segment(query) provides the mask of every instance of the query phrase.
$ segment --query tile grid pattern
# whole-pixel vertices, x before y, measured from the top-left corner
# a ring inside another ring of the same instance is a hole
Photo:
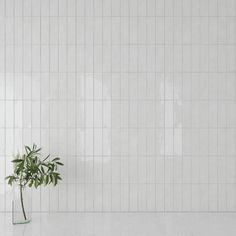
[[[36,142],[43,146],[44,154],[49,153],[61,156],[66,165],[62,171],[64,182],[56,188],[43,188],[38,191],[33,191],[33,211],[225,211],[236,211],[236,160],[235,156],[236,126],[236,78],[236,0],[170,0],[166,1],[162,0],[101,0],[26,0],[22,1],[10,0],[0,0],[0,45],[1,49],[0,62],[0,114],[0,167],[0,211],[10,211],[10,189],[4,182],[4,176],[11,171],[10,164],[12,151],[22,150],[22,144]]]

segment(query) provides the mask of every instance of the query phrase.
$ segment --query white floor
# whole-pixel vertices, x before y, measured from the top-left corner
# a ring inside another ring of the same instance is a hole
[[[50,213],[35,213],[32,217],[32,222],[26,225],[17,225],[13,226],[11,223],[11,214],[7,213],[0,213],[0,236],[50,236],[88,236],[132,236],[150,236],[154,235],[169,236],[194,236],[198,235],[205,236],[236,236],[236,214],[232,213],[168,213],[164,214],[158,213]]]

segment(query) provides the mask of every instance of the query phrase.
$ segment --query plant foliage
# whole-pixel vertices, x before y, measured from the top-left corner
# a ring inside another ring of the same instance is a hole
[[[25,146],[25,151],[22,155],[18,154],[14,160],[12,161],[14,165],[14,174],[10,175],[5,178],[8,182],[9,186],[16,182],[22,187],[28,186],[29,187],[34,187],[36,188],[43,184],[46,185],[53,184],[54,186],[57,185],[58,181],[62,180],[62,179],[58,170],[58,166],[63,166],[63,163],[60,162],[60,158],[58,157],[49,160],[50,155],[49,155],[41,161],[41,153],[40,155],[41,148],[37,148],[36,144],[33,144],[32,148]]]

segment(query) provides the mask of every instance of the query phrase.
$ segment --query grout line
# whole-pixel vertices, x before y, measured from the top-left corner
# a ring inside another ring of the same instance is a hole
[[[228,111],[227,106],[228,108],[228,104],[227,102],[225,107],[226,121],[226,128],[225,132],[226,136],[225,146],[226,154],[227,156],[228,150],[228,131],[227,126],[228,128]],[[227,186],[225,186],[225,196],[226,210],[228,209],[227,192]],[[226,182],[227,174],[227,160],[225,157],[224,161],[225,167],[225,180]],[[228,48],[226,48],[226,71],[228,71]],[[224,27],[226,27],[225,31],[226,35],[226,44],[227,46],[228,38],[228,26],[226,21],[226,26]],[[226,79],[225,84],[225,88],[227,89],[228,80],[227,79],[227,74],[225,75]],[[227,1],[225,1],[225,6],[227,11]]]
[[[210,165],[209,156],[210,152],[209,150],[210,140],[209,142],[210,137],[209,132],[210,121],[209,116],[210,112],[209,111],[210,107],[209,96],[210,92],[209,87],[209,62],[208,60],[207,70],[208,68],[208,73],[207,77],[208,81],[208,125],[207,129],[208,133],[208,138],[207,143],[208,141],[208,145],[207,152],[208,150],[207,157],[208,168],[207,170],[208,174],[207,178],[208,184],[207,189],[208,195],[207,193],[208,199],[208,204],[207,208],[209,212],[210,206],[209,207],[210,200],[210,195],[209,197],[210,192],[209,188],[210,176],[210,170],[209,163]],[[208,26],[207,24],[208,34],[208,49],[207,54],[208,52],[208,58],[210,58],[210,53],[209,46],[210,42],[209,37],[210,37],[209,28],[210,30],[209,17],[207,22]],[[209,7],[210,9],[209,5],[210,0],[208,0],[208,17],[209,15],[209,10],[210,12]]]
[[[143,212],[137,211],[120,211],[122,212],[114,211],[85,211],[87,212],[79,211],[69,211],[71,212],[66,211],[62,211],[58,212],[55,211],[51,212],[45,211],[40,212],[38,211],[34,211],[33,214],[55,214],[59,215],[64,214],[79,214],[83,215],[94,214],[117,214],[129,214],[127,215],[134,214],[143,215],[148,213],[149,214],[190,214],[203,214],[205,215],[214,214],[218,215],[223,214],[231,215],[236,213],[236,211],[219,211],[221,212],[213,211],[185,211],[181,212],[177,211],[141,211]],[[7,212],[0,212],[1,213],[12,213],[9,211],[5,211]]]
[[[234,83],[235,83],[234,87],[234,91],[236,91],[236,80],[234,76]],[[234,208],[236,211],[236,198],[235,196]],[[236,193],[236,186],[235,184],[234,193],[235,195]],[[236,158],[235,160],[235,164],[234,165],[236,171]],[[236,31],[236,23],[234,27],[235,33]],[[234,51],[236,57],[236,46],[235,48],[235,53]],[[236,68],[236,59],[234,64],[235,66]],[[236,3],[235,5],[235,13],[236,11]],[[236,181],[236,174],[234,178]],[[236,42],[236,36],[235,38],[235,44]],[[234,97],[236,97],[235,95],[234,93]]]
[[[93,148],[92,146],[93,150],[93,168],[92,166],[93,174],[93,185],[95,181],[94,176],[94,154],[95,156],[94,149],[94,134],[95,136],[94,132],[95,128],[94,130],[94,85],[95,81],[94,76],[94,32],[95,24],[94,17],[95,19],[94,14],[95,16],[94,12],[95,10],[94,5],[94,1],[96,0],[93,0]],[[93,186],[93,212],[94,210],[94,201],[95,195],[94,184]]]
[[[49,110],[48,114],[49,128],[49,144],[48,142],[49,151],[50,153],[51,145],[51,104],[52,104],[50,100],[49,101]],[[50,51],[50,45],[49,45],[48,50],[49,65],[48,66],[48,78],[49,94],[49,99],[51,99],[51,86],[50,82],[51,84],[50,67],[50,62],[51,58]],[[49,26],[48,30],[49,38],[49,44],[50,44],[50,29],[51,31],[50,24],[50,0],[49,2]],[[51,188],[49,188],[49,207],[51,213]],[[50,161],[50,156],[49,159]]]
[[[5,177],[7,173],[6,170],[6,166],[7,162],[6,157],[7,152],[6,148],[7,142],[6,135],[7,137],[6,124],[6,96],[7,98],[6,94],[7,90],[5,89],[7,88],[6,83],[6,76],[7,72],[6,63],[7,59],[6,61],[6,1],[8,0],[4,0],[4,155],[5,153],[4,158],[4,175]],[[6,211],[6,197],[7,189],[6,182],[4,182],[4,211]]]
[[[32,84],[33,80],[32,73],[33,64],[32,66],[33,61],[32,54],[33,56],[32,49],[32,28],[33,30],[32,23],[32,1],[30,4],[31,15],[30,22],[30,42],[31,40],[30,47],[30,55],[31,59],[30,70],[30,91],[31,89],[30,94],[30,98],[31,96],[30,103],[30,110],[31,108],[30,117],[31,121],[30,132],[31,145],[33,145],[34,141],[33,143],[33,134],[32,130],[33,124],[33,117],[32,112],[33,114],[33,109],[32,92]],[[33,203],[32,205],[33,201],[31,196],[30,202],[31,200],[31,209],[33,209]],[[30,189],[30,193],[32,197],[33,194],[33,189]]]
[[[76,186],[75,189],[75,208],[77,212],[78,210],[78,169],[77,171],[78,167],[78,131],[77,126],[78,128],[78,105],[79,104],[75,103],[75,117],[76,133],[75,138],[76,150],[75,167]],[[78,62],[77,55],[78,51],[77,50],[77,19],[75,19],[75,72],[76,70],[75,79],[75,96],[77,101],[78,99],[78,83],[77,66],[77,60]],[[77,1],[75,1],[75,14],[77,17]]]
[[[192,100],[193,98],[192,92],[193,88],[193,82],[192,73],[193,65],[192,67],[193,61],[192,63],[193,59],[192,60],[193,56],[193,50],[192,46],[193,38],[193,29],[192,31],[193,25],[192,11],[193,5],[193,1],[195,0],[190,0],[191,2],[190,6],[191,8],[191,15],[190,20],[191,18],[191,47],[190,45],[191,49],[191,64],[190,68],[191,74],[190,80],[191,78],[191,129],[190,127],[191,131],[191,146],[192,144],[192,140],[193,142],[192,135],[192,126],[193,120],[192,122],[193,112],[193,108],[192,110],[193,104]],[[191,203],[190,207],[192,211],[192,205],[193,199],[192,201],[193,195],[192,197],[193,193],[192,188],[193,176],[192,171],[193,173],[193,168],[192,157],[191,160],[191,184],[190,188],[191,192],[191,200],[190,198]],[[192,150],[191,148],[191,152],[192,154]]]
[[[147,208],[147,189],[148,173],[147,174],[148,167],[148,157],[147,159],[148,153],[147,155],[148,149],[147,151],[148,145],[148,131],[149,130],[145,129],[145,139],[146,151],[145,149],[146,155],[146,178],[145,195],[145,201],[146,199],[145,206],[146,210]],[[146,9],[145,15],[146,13],[145,20],[146,27],[145,38],[145,43],[146,41],[145,49],[146,53],[145,58],[145,62],[146,72],[147,70],[148,64],[148,60],[147,56],[148,52],[147,45],[147,30],[148,26],[147,21],[147,0],[145,5]],[[148,83],[147,72],[145,74],[146,85],[145,92],[146,99],[148,95],[147,86],[148,88]],[[145,106],[145,113],[147,113],[147,106]],[[145,122],[147,125],[147,117],[145,117]]]
[[[14,158],[16,154],[15,151],[16,136],[15,133],[15,117],[16,109],[15,102],[16,104],[15,87],[15,0],[13,2],[13,98],[12,96],[13,102],[13,115],[12,113],[13,122],[12,127],[13,125],[13,143],[12,147]],[[12,217],[14,217],[14,213],[13,215],[14,209],[14,202],[15,194],[13,189],[12,207]]]
[[[86,90],[86,18],[84,17],[84,211],[86,211],[86,177],[86,154],[87,150],[86,145],[86,135],[87,131],[86,124]],[[84,15],[86,14],[86,2],[85,0],[83,1],[84,5]]]
[[[150,101],[151,102],[159,101],[160,102],[169,101],[167,102],[179,101],[179,102],[183,100],[179,99],[174,99],[176,100],[170,99],[156,99],[158,100],[152,99],[130,99],[131,102],[132,101],[136,101],[140,102],[141,101],[146,102]],[[208,102],[208,99],[185,99],[182,101],[187,102],[192,102],[190,101],[197,102]],[[43,101],[50,101],[54,102],[59,101],[67,101],[66,99],[58,99],[60,100],[54,99],[48,99]],[[222,99],[219,101],[224,102],[235,102],[235,100],[231,99]],[[31,99],[18,99],[18,101],[25,102],[29,101],[30,103]],[[105,99],[97,99],[94,101],[109,101],[111,100]],[[213,102],[217,102],[217,99],[209,99],[209,101]],[[33,99],[32,101],[36,102],[40,102],[40,99]],[[77,102],[76,101],[78,100],[74,99],[68,99],[68,101]],[[6,101],[13,102],[14,102],[14,99],[6,99]],[[123,99],[120,101],[125,102],[125,101],[128,102],[129,100],[127,99]],[[118,99],[112,99],[112,101],[116,101],[119,102],[120,100]],[[93,101],[93,99],[86,99],[86,101]],[[85,101],[85,99],[79,99],[78,101]],[[0,99],[0,101],[5,101],[4,99]],[[236,128],[236,126],[232,126],[232,128]],[[34,128],[38,128],[36,125]],[[227,127],[225,126],[220,126],[223,127]],[[69,129],[71,127],[70,125]],[[51,127],[54,128],[56,127]]]
[[[183,167],[184,160],[183,159],[183,153],[184,149],[183,144],[183,98],[184,100],[183,91],[183,59],[184,55],[183,50],[183,34],[184,36],[183,29],[183,15],[184,7],[183,0],[182,0],[181,5],[181,39],[182,47],[181,54],[182,52],[181,69],[182,70],[181,77],[181,180],[182,184],[181,189],[181,210],[182,212],[184,207],[183,202],[184,195],[183,192],[184,191],[183,184],[184,180]]]
[[[139,50],[139,46],[137,46],[137,98],[139,98],[139,85],[140,81],[139,74],[139,55],[140,57]],[[139,212],[140,208],[139,206],[140,204],[140,199],[139,194],[140,196],[140,191],[139,184],[137,186],[137,208]],[[140,177],[139,172],[140,164],[138,154],[137,157],[137,182],[139,183]],[[139,45],[139,19],[137,16],[137,45]],[[140,141],[139,132],[137,129],[137,155],[139,152],[139,145]],[[139,105],[137,102],[137,125],[138,127],[140,122],[139,120],[139,116],[140,108],[139,110]],[[137,14],[138,16],[139,3],[138,1]]]
[[[157,129],[156,131],[157,123],[157,107],[156,103],[157,99],[157,92],[155,92],[154,97],[155,103],[154,114],[155,119],[154,124],[155,129],[154,134],[155,145],[154,146],[154,152],[155,158],[157,154]],[[154,24],[155,30],[155,64],[155,68],[158,68],[157,67],[157,49],[156,45],[157,39],[157,29],[156,31],[157,23],[157,19],[156,15],[157,9],[157,4],[155,0],[155,26]],[[154,174],[155,182],[155,211],[157,211],[157,169],[156,167],[157,163],[157,159],[156,157],[155,160],[155,176]],[[155,87],[154,91],[156,91],[157,85],[157,76],[156,69],[155,70],[155,74],[154,89]]]
[[[218,16],[216,15],[212,15],[208,17],[211,18],[218,18],[216,17],[223,18],[236,18],[236,15],[230,15],[232,16],[226,15],[222,15]],[[198,18],[206,18],[209,16],[207,15],[201,15],[203,16],[195,15],[190,16],[188,15],[184,15],[183,18],[191,18],[189,17]],[[169,15],[158,15],[155,17],[160,18],[164,18],[162,17],[170,18],[173,16]],[[84,15],[85,16],[71,16],[69,17],[78,18],[89,18],[92,16],[88,16]],[[131,18],[137,18],[135,17],[145,18],[145,16],[139,15],[130,15],[130,17]],[[105,15],[104,18],[117,18],[120,16],[117,16]],[[124,18],[128,18],[129,16],[129,15],[125,15],[120,17]],[[60,18],[65,18],[68,16],[64,15],[61,15]],[[43,16],[46,17],[51,18],[55,18],[55,16]],[[31,17],[31,16],[24,16],[26,19]],[[95,16],[95,18],[100,18],[103,16]],[[149,18],[153,18],[155,16],[146,16]],[[180,16],[174,16],[174,18],[180,18]],[[32,16],[33,19],[39,16]],[[21,16],[16,16],[16,18],[21,18]],[[11,16],[5,16],[8,18],[13,17]]]
[[[126,182],[121,182],[122,185],[129,185],[127,184],[134,185],[142,185],[146,183],[146,181],[141,182],[135,181],[129,183],[128,181]],[[207,186],[208,184],[207,180],[206,182],[193,182],[192,184],[195,185]],[[159,185],[164,185],[164,183],[164,182],[159,182],[155,183],[154,181],[152,182],[148,182],[147,185],[152,186],[156,184]],[[63,185],[74,185],[77,183],[75,182],[64,182],[60,184]],[[227,185],[231,186],[230,185],[234,186],[236,183],[230,182],[221,182],[221,184]],[[172,186],[173,182],[171,181],[165,183],[167,185],[168,185]],[[186,185],[190,185],[191,183],[192,182],[185,182],[182,184]],[[102,182],[95,182],[95,185],[102,185]],[[112,183],[115,185],[119,185],[120,183],[119,181]],[[216,182],[211,182],[210,185],[215,185],[218,183]],[[104,184],[109,185],[110,183],[110,181],[106,182],[104,182]],[[183,183],[179,182],[174,183],[181,186],[181,184]],[[89,182],[88,185],[93,185],[93,182]],[[77,184],[79,185],[83,185],[83,183],[81,182]]]
[[[177,74],[182,74],[182,73],[187,75],[192,74],[200,75],[205,74],[212,74],[214,75],[219,74],[223,75],[227,74],[230,75],[234,75],[236,72],[236,71],[230,70],[231,71],[226,71],[222,70],[218,72],[213,71],[213,70],[208,72],[208,71],[203,70],[199,71],[195,71],[193,70],[192,72],[188,70],[180,71],[177,70],[173,72],[167,72],[169,71],[164,72],[168,75]],[[115,74],[124,74],[124,75],[129,73],[130,74],[136,75],[137,71],[138,70],[129,70],[131,71],[125,70],[121,72],[117,70],[113,70],[112,73]],[[32,72],[34,74],[48,74],[48,71],[40,70],[42,71],[37,70]],[[76,72],[75,70],[72,70],[68,71],[61,71],[60,74],[75,74]],[[146,73],[150,75],[154,73],[155,75],[155,70],[151,70],[149,71],[144,71],[146,72],[141,71],[138,73],[142,74],[146,74]],[[23,72],[17,72],[15,73],[20,75],[20,74],[24,73],[28,74],[29,73],[27,70],[23,70]],[[105,71],[102,73],[109,75],[111,71]],[[164,70],[161,70],[157,72],[156,73],[161,74],[163,74]],[[55,71],[51,71],[51,74],[57,74],[57,71],[53,70]],[[91,71],[87,71],[87,73],[93,73],[92,69]],[[95,72],[95,74],[101,74],[101,72]],[[136,47],[142,45],[135,45]],[[223,46],[219,44],[218,44],[218,46]],[[3,74],[5,73],[0,73],[0,75]],[[82,73],[82,71],[78,71],[81,73]],[[206,49],[207,51],[207,47],[206,45]],[[26,45],[27,47],[27,44],[23,44]],[[70,46],[69,43],[68,46]],[[115,46],[114,43],[113,46]],[[154,44],[153,47],[155,46]],[[169,45],[172,46],[174,45]],[[227,45],[222,45],[225,46]]]
[[[59,126],[60,121],[59,114],[60,114],[59,110],[59,106],[60,88],[60,53],[59,43],[60,41],[59,33],[60,29],[59,18],[60,0],[57,0],[58,9],[57,14],[57,26],[58,30],[57,35],[57,54],[58,52],[57,67],[58,65],[57,71],[58,75],[57,76],[57,111],[57,154],[58,156],[60,152],[59,143],[59,139],[60,141],[59,134],[60,136],[59,130],[60,124]],[[58,203],[57,201],[57,211],[59,211],[60,206],[59,201],[60,203],[60,196],[59,185],[57,188]]]
[[[218,151],[219,139],[218,129],[219,121],[219,85],[218,72],[217,74],[217,130],[216,128],[217,135],[216,133],[217,139],[217,172],[217,211],[219,211],[219,149]],[[219,13],[219,0],[217,0],[217,43],[219,42],[219,21],[218,17]],[[219,48],[218,43],[217,46],[217,73],[219,70]]]
[[[175,95],[174,91],[175,89],[174,84],[175,86],[174,79],[174,74],[172,74],[172,78],[173,82],[172,87],[173,85],[172,97],[173,95],[172,110],[173,127],[172,136],[173,134],[172,140],[173,144],[172,142],[173,156],[175,152],[174,140],[175,142],[174,136],[175,138],[175,114],[174,110],[175,106]],[[175,193],[175,185],[174,181],[175,175],[174,167],[175,165],[174,158],[172,158],[172,179],[173,183],[172,190],[172,207],[174,210],[175,203],[174,205]],[[172,49],[172,69],[174,72],[175,55],[175,51],[174,53],[175,47],[174,37],[175,35],[173,30],[172,39],[173,44]],[[173,1],[173,5],[172,14],[173,14],[172,19],[172,25],[173,29],[175,28],[174,19],[174,13],[175,5]]]
[[[15,24],[15,0],[13,0],[13,13],[14,11],[13,16],[14,14],[13,21],[13,46],[14,44],[13,49],[13,144],[14,156],[15,154],[16,141],[15,138],[16,140],[15,129],[16,129],[15,122],[16,103],[15,88],[16,87],[15,84],[15,27],[16,29]]]
[[[119,133],[120,137],[119,135],[120,141],[119,139],[120,147],[120,167],[119,171],[120,183],[119,189],[120,188],[119,205],[119,211],[121,211],[121,184],[122,180],[121,175],[122,171],[121,170],[121,162],[122,164],[121,159],[122,161],[121,156],[122,156],[121,151],[122,144],[121,137],[121,125],[120,126]],[[119,79],[119,84],[120,88],[119,95],[120,97],[119,98],[120,102],[119,100],[120,108],[120,124],[121,124],[122,118],[121,119],[122,115],[122,111],[121,98],[121,74],[120,72]],[[119,20],[120,26],[119,24],[120,35],[119,40],[121,44],[121,34],[122,30],[121,23],[121,0],[119,1],[120,9]],[[120,49],[120,64],[119,68],[121,72],[121,53],[122,55],[121,50],[121,46]]]
[[[22,1],[22,85],[23,83],[22,90],[22,98],[24,98],[24,90],[25,92],[24,85],[25,84],[24,81],[25,77],[24,70],[24,1]],[[24,124],[24,103],[22,103],[22,152],[24,149],[24,129],[25,131]]]
[[[166,54],[165,48],[166,50],[165,41],[165,30],[166,32],[165,26],[166,22],[165,20],[166,16],[165,15],[166,7],[165,0],[163,0],[164,6],[164,57],[163,61],[164,73],[163,71],[164,79],[164,177],[163,175],[164,179],[164,192],[163,190],[164,196],[163,195],[164,199],[164,204],[163,209],[164,207],[164,213],[166,210],[166,194],[165,183],[166,179],[165,175],[166,161],[166,150],[165,152],[166,146],[166,136],[165,132],[166,134],[166,128],[165,130],[166,123],[165,118],[166,120],[165,113],[165,109],[166,101],[165,103],[166,96],[165,92],[166,86],[166,75],[165,71],[166,72],[165,68],[166,64],[165,61],[166,57],[165,52]]]
[[[182,101],[181,99],[174,99],[176,100],[170,99],[156,99],[158,100],[152,99],[130,99],[131,102],[132,101],[136,101],[141,102],[139,101],[148,102],[153,102],[157,101],[162,102],[166,101],[170,102],[177,101]],[[192,102],[190,101],[197,102],[208,102],[208,99],[184,99],[183,101],[186,102]],[[66,99],[58,99],[60,100],[54,99],[46,99],[43,101],[53,101],[51,102],[60,101],[67,101]],[[236,102],[236,100],[230,99],[222,99],[219,101],[224,102]],[[29,102],[32,100],[30,99],[20,99],[18,101],[25,102]],[[94,101],[111,101],[112,100],[107,99],[97,99]],[[6,101],[10,102],[14,102],[14,99],[8,99],[7,97]],[[217,99],[209,99],[209,101],[213,102],[217,102]],[[129,100],[127,99],[121,99],[122,102],[128,102]],[[38,102],[41,100],[39,99],[34,99],[31,101]],[[72,99],[68,99],[68,101],[70,101],[74,102],[78,100]],[[115,97],[112,101],[116,101],[119,102],[119,99],[115,99]],[[93,101],[93,99],[87,99],[85,100],[88,101]],[[84,101],[85,99],[79,99],[78,101]],[[4,102],[5,101],[4,99],[0,99],[0,101]],[[236,126],[232,126],[233,128],[236,127]],[[225,126],[220,126],[223,127],[227,127]],[[56,127],[51,127],[54,128]],[[37,129],[37,126],[36,127]]]
[[[183,157],[198,157],[203,159],[207,159],[207,154],[203,155],[187,155],[187,154]],[[164,155],[157,156],[153,155],[148,155],[149,158],[156,158],[154,157],[160,158],[160,159],[164,157]],[[166,157],[171,158],[175,157],[179,157],[181,155],[166,155]],[[226,155],[223,156],[230,159],[234,159],[235,156],[233,155],[224,156]],[[146,158],[146,156],[144,155],[138,155],[138,157],[142,158]],[[131,158],[137,158],[137,155],[130,155]],[[90,155],[86,155],[85,157],[86,157],[90,158],[94,156]],[[121,157],[123,158],[127,158],[127,155],[122,155]],[[76,155],[69,155],[69,157],[76,157]],[[113,155],[113,157],[119,157],[121,156],[119,155]],[[96,158],[98,158],[102,157],[101,155],[97,155]],[[211,157],[217,157],[214,155],[208,155]],[[111,155],[104,155],[104,157],[108,157]],[[6,157],[11,157],[11,155],[7,155]]]
[[[132,43],[132,46],[164,46],[164,45],[167,46],[173,46],[173,43],[148,43],[147,44],[141,43]],[[207,47],[209,45],[206,43],[183,43],[183,46],[203,46]],[[235,46],[236,44],[236,43],[225,43],[220,42],[216,43],[211,43],[212,46],[218,46],[216,45],[223,46]],[[32,46],[41,46],[39,45],[46,46],[57,46],[58,44],[56,43],[41,43],[43,44],[37,43],[33,43]],[[62,46],[66,46],[66,45],[70,46],[74,46],[77,44],[75,43],[69,43],[67,44],[62,42],[58,45]],[[126,43],[113,43],[113,46],[128,46],[128,44]],[[15,44],[6,42],[6,46],[15,46],[13,45]],[[102,44],[100,43],[94,43],[95,46],[102,46]],[[85,43],[78,43],[77,45],[79,46],[83,46],[85,45]],[[174,45],[178,46],[182,46],[182,44],[180,43],[174,43]],[[27,42],[23,44],[27,45],[25,46],[29,46],[32,44]],[[92,46],[94,44],[88,43],[86,43],[87,46],[88,45]],[[109,44],[104,43],[103,45],[109,46]],[[20,43],[16,43],[15,45],[21,45]],[[43,15],[42,18],[45,18]],[[146,18],[148,19],[148,15]],[[197,73],[200,71],[196,71]],[[153,74],[155,71],[154,69]],[[206,71],[205,71],[206,73],[208,72]],[[72,18],[74,17],[69,17]],[[135,70],[134,73],[136,72]],[[23,18],[25,18],[24,16]],[[48,16],[47,18],[49,18]],[[54,18],[56,18],[55,16]],[[130,18],[132,18],[131,16]],[[219,16],[218,18],[220,18]],[[214,70],[213,72],[215,72]],[[6,18],[7,20],[7,17]],[[181,74],[181,71],[180,72]],[[235,74],[235,71],[234,72]]]
[[[41,73],[40,72],[39,75],[39,79],[40,77],[39,84],[39,106],[40,112],[39,110],[40,115],[39,126],[39,132],[40,148],[42,145],[42,100],[41,102],[42,98],[41,94],[42,92]],[[40,13],[39,20],[39,46],[40,44],[39,53],[39,66],[41,72],[41,59],[42,61],[41,54],[41,22],[41,0],[40,1],[40,7],[39,9]],[[42,211],[42,189],[40,186],[39,191],[39,207],[41,213]],[[31,43],[33,43],[32,41]]]
[[[130,0],[128,2],[128,10],[129,14],[128,21],[128,92],[129,90],[128,95],[128,126],[130,126],[130,37],[131,39],[130,32]],[[130,182],[130,132],[128,129],[128,178],[129,184]],[[128,209],[130,212],[130,201],[131,201],[130,197],[131,195],[130,184],[128,186]]]
[[[103,185],[104,177],[104,146],[103,148],[104,144],[104,87],[103,70],[103,62],[104,58],[103,51],[104,50],[103,43],[103,36],[104,32],[103,25],[103,0],[102,1],[102,56],[101,63],[102,71],[102,154],[101,152],[102,156],[102,205],[101,207],[103,213],[104,209],[104,183]]]
[[[199,193],[201,193],[201,188],[199,186],[198,191],[198,206],[199,210],[201,206],[200,207],[201,198],[201,194],[200,195]],[[198,155],[200,154],[200,133],[198,129]],[[199,161],[199,155],[198,157],[198,180],[200,180],[200,171],[199,164],[200,166]],[[198,123],[200,123],[200,107],[198,104]],[[200,70],[201,65],[200,64],[200,58],[198,61],[198,69]],[[198,28],[199,26],[199,32],[201,32],[201,26],[199,22]],[[200,82],[198,78],[198,89],[199,87],[200,88]],[[199,43],[201,40],[201,33],[199,35]],[[198,98],[200,98],[200,89],[199,90],[198,93]],[[200,4],[198,10],[200,16]],[[200,54],[199,59],[201,55],[201,50],[199,53],[199,56]]]
[[[143,126],[145,127],[115,127],[114,130],[120,130],[118,129],[127,130],[144,130],[146,129],[151,130],[155,129],[162,130],[165,128],[163,127],[149,127]],[[193,128],[189,127],[182,127],[186,130],[206,130],[209,128],[205,127],[196,127],[194,126]],[[218,130],[235,130],[236,128],[236,127],[219,127]],[[88,131],[90,129],[101,129],[103,128],[99,126],[97,127],[87,127]],[[41,128],[44,130],[49,130],[49,129],[53,130],[57,129],[56,127],[52,128],[44,127]],[[173,128],[173,127],[166,126],[166,130],[172,130]],[[68,130],[75,129],[77,128],[73,126],[70,127],[69,128],[68,126]],[[215,127],[210,127],[209,130],[217,130],[217,128]],[[10,130],[13,129],[13,125],[12,127],[6,127],[6,130]],[[67,129],[66,127],[60,127],[59,130],[63,130]],[[36,125],[35,129],[39,129],[41,127],[37,126]],[[24,129],[26,130],[30,130],[31,128],[28,127]],[[105,130],[111,129],[108,127],[104,127]],[[174,129],[179,129],[181,130],[182,128],[179,127],[177,128]],[[20,126],[16,126],[16,128],[20,128]],[[4,127],[0,128],[1,129],[5,129]],[[168,156],[172,156],[174,155],[170,155]],[[82,130],[82,127],[78,127],[81,128]],[[230,156],[229,154],[228,156]]]
[[[41,71],[40,73],[39,72],[40,80],[40,90],[39,95],[40,111],[40,122],[39,126],[40,125],[39,129],[40,135],[39,133],[40,137],[40,146],[42,146],[42,120],[41,122],[42,118],[42,90],[41,77]],[[41,32],[42,34],[41,29],[41,0],[40,1],[40,8],[39,12],[40,10],[39,25],[39,32],[40,30],[39,35],[40,35],[39,40],[40,49],[39,52],[39,64],[40,72],[41,70],[41,59],[42,61],[41,54]],[[42,210],[42,189],[40,186],[40,194],[39,192],[40,198],[40,213]],[[22,103],[23,105],[23,102]]]
[[[218,74],[221,75],[232,75],[236,74],[236,71],[230,70],[231,71],[226,71],[222,70],[218,72],[211,70],[213,71],[204,71],[206,70],[198,71],[193,71],[186,70],[182,71],[177,71],[171,72],[165,71],[166,75],[178,74],[181,75],[182,73],[187,75],[191,74],[198,75],[207,75],[208,73],[214,75]],[[129,73],[132,75],[136,75],[137,73],[137,69],[132,71],[125,70],[121,72],[117,70],[112,71],[113,74],[120,74],[120,73],[125,75]],[[155,70],[149,70],[151,71],[147,71],[143,72],[143,71],[138,72],[142,75],[147,73],[147,74],[151,75],[156,73],[161,75],[162,73],[163,75],[164,69],[162,72],[162,70],[155,72]],[[38,70],[39,71],[32,71],[32,74],[48,74],[48,71]],[[71,75],[75,74],[77,72],[73,70],[70,71],[61,71],[60,74],[62,74],[62,75],[67,73]],[[16,72],[16,74],[20,75],[23,73],[29,74],[29,71],[25,70],[22,72]],[[104,71],[103,73],[109,75],[110,75],[110,71]],[[57,74],[57,71],[51,71],[51,74]],[[98,75],[102,73],[101,72],[96,72],[94,73]],[[86,72],[91,74],[94,72],[92,71],[88,71]],[[5,73],[0,73],[0,75],[4,74]],[[81,71],[77,71],[81,73],[83,72]],[[219,43],[218,46],[221,46]],[[141,45],[137,45],[136,47],[139,46]],[[201,100],[204,100],[202,97]],[[6,99],[9,100],[13,100],[11,99]],[[113,46],[115,46],[114,43]],[[155,47],[155,45],[152,46]],[[28,99],[26,98],[25,98],[26,100]],[[206,49],[207,51],[207,46]]]
[[[48,214],[58,214],[58,215],[67,213],[68,214],[81,214],[85,215],[90,214],[113,214],[121,214],[125,213],[127,214],[131,214],[135,213],[141,215],[149,213],[152,214],[181,214],[179,215],[186,214],[208,214],[206,215],[213,214],[213,213],[217,215],[224,214],[230,215],[231,214],[235,214],[236,212],[236,211],[219,211],[221,212],[213,211],[181,211],[183,212],[175,211],[141,211],[143,212],[137,211],[85,211],[87,212],[79,211],[69,211],[71,212],[66,211],[62,211],[58,212],[54,211],[50,212],[46,211],[38,212],[40,211],[34,211],[33,214],[39,214],[43,213]],[[11,211],[7,211],[5,212],[0,212],[1,213],[11,213]]]
[[[111,189],[110,188],[111,197],[110,201],[111,206],[111,210],[113,210],[113,201],[112,197],[113,193],[112,183],[113,179],[113,175],[112,171],[113,165],[112,157],[113,147],[112,149],[113,141],[113,123],[112,121],[113,117],[112,112],[113,108],[112,97],[113,99],[112,92],[112,88],[113,84],[112,82],[113,78],[112,73],[112,62],[113,64],[112,55],[112,48],[113,50],[112,41],[112,26],[113,22],[111,17],[110,35],[111,44],[110,45],[110,54],[111,60],[110,64],[111,82],[110,86],[111,98],[110,106],[111,112],[110,120],[111,124],[111,141],[110,145],[111,164],[110,168],[111,168],[110,172],[111,174],[110,178],[111,177],[110,181],[111,181],[110,185]],[[111,16],[112,14],[112,0],[111,2]]]

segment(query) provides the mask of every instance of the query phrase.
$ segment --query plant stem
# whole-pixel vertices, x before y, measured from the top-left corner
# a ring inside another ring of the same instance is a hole
[[[23,191],[22,193],[23,188],[21,184],[20,187],[20,193],[21,205],[24,217],[25,220],[27,220],[25,211],[24,207],[23,198]]]

